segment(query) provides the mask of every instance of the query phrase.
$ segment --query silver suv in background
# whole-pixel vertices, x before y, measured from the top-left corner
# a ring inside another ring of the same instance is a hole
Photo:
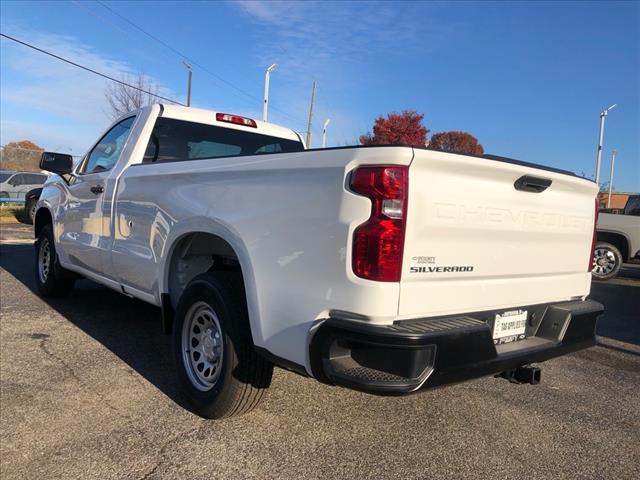
[[[601,280],[608,280],[616,276],[624,263],[640,262],[640,195],[631,195],[628,199],[622,214],[600,213],[597,224],[597,243],[595,248],[592,273],[594,278]]]

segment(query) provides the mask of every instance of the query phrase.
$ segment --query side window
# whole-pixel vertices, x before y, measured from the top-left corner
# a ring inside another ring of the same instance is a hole
[[[130,117],[117,124],[110,130],[105,135],[89,154],[81,170],[81,173],[96,173],[109,170],[115,165],[123,149],[130,132],[131,127],[136,117]]]
[[[640,196],[634,196],[630,197],[625,208],[625,214],[633,216],[640,216]]]
[[[15,174],[8,183],[13,186],[19,186],[24,184],[25,182],[25,175],[23,174]]]
[[[26,184],[31,185],[39,185],[43,184],[46,178],[45,176],[37,174],[29,174],[28,176],[27,174]]]

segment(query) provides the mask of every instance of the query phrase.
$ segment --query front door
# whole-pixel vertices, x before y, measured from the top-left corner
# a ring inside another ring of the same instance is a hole
[[[103,212],[103,206],[106,181],[112,173],[113,168],[118,162],[130,132],[135,117],[129,117],[111,128],[85,157],[68,188],[68,196],[63,220],[60,224],[63,230],[59,238],[62,249],[70,263],[83,269],[100,274],[104,271],[102,251],[110,245],[104,234],[105,226],[109,221],[108,212]]]

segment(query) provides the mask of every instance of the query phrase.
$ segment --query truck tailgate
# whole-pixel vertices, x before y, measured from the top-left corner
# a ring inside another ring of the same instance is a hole
[[[587,295],[590,288],[591,276],[588,271],[594,219],[594,201],[597,191],[595,183],[571,175],[508,162],[415,149],[415,155],[409,170],[409,189],[406,232],[399,304],[399,318],[442,315],[505,308],[566,300]],[[525,175],[551,180],[550,186],[540,193],[515,189],[514,183]]]

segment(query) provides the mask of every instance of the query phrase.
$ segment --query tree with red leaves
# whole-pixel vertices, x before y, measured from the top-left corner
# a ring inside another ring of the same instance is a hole
[[[482,146],[474,136],[466,132],[458,131],[450,131],[437,133],[432,136],[428,148],[433,150],[437,150],[446,152],[467,154],[471,155],[480,156],[484,155],[484,150]]]
[[[373,128],[373,134],[368,133],[360,137],[360,143],[363,145],[405,145],[420,146],[424,147],[426,144],[426,138],[429,131],[422,123],[424,115],[411,110],[405,110],[400,113],[392,112],[385,118],[381,116],[376,119]]]

